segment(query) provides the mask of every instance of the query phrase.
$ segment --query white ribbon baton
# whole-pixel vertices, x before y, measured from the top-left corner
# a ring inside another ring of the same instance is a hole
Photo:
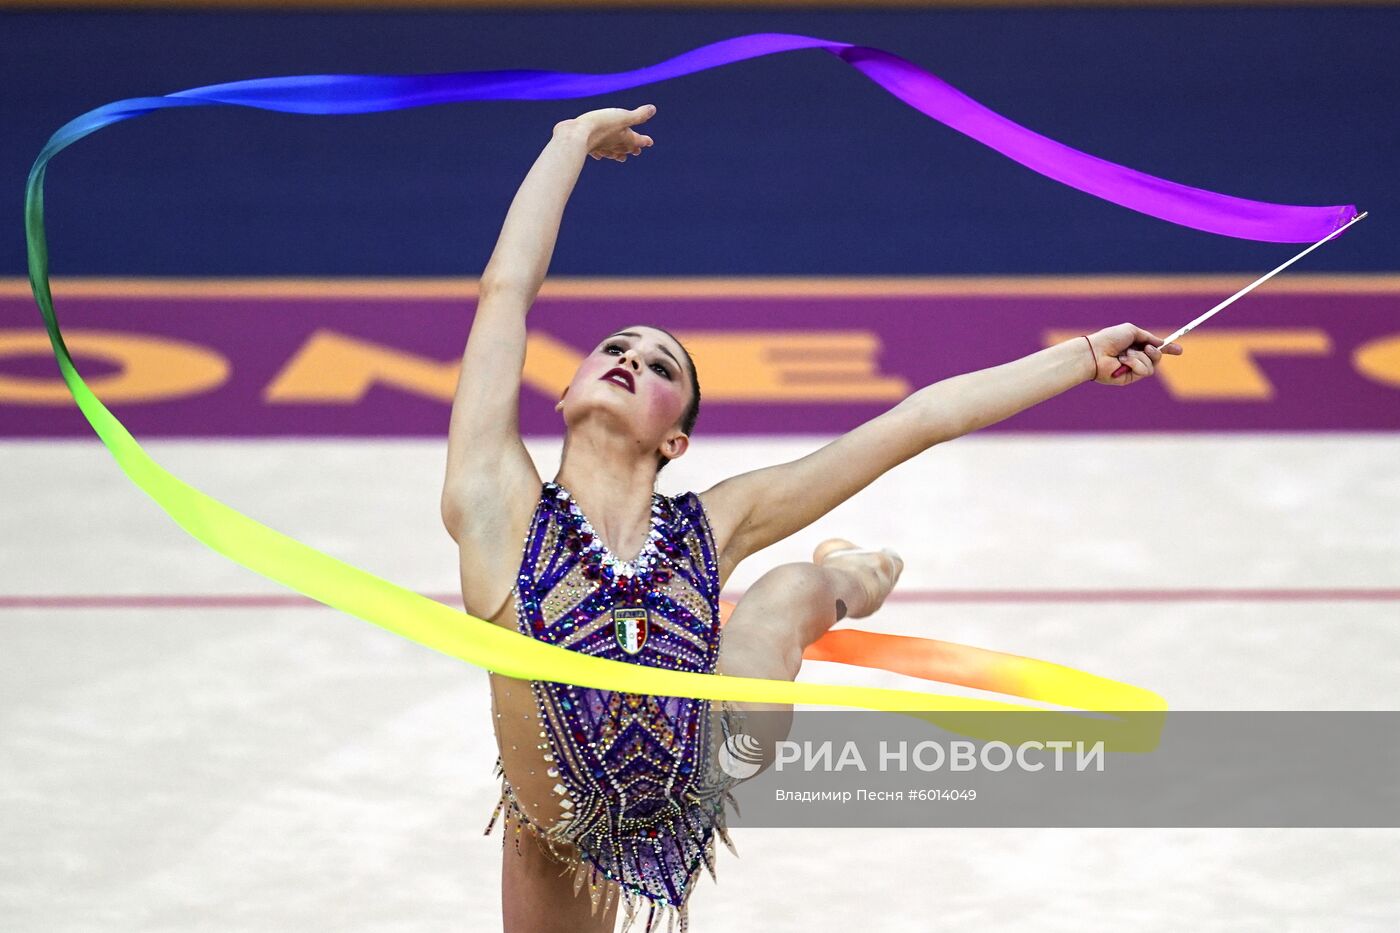
[[[1183,336],[1224,308],[1303,257],[1327,241],[1335,237],[1355,223],[1367,216],[1368,212],[1361,212],[1341,227],[1333,231],[1292,258],[1258,279],[1163,340],[1159,346],[1164,347]],[[1129,372],[1129,365],[1123,364],[1111,374],[1112,379]]]

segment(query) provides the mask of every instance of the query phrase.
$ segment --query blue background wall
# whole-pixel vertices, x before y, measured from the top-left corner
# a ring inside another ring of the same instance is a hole
[[[511,197],[557,120],[597,107],[656,103],[655,148],[625,164],[588,161],[568,210],[551,272],[560,275],[944,274],[1265,271],[1297,250],[1286,245],[1244,242],[1181,228],[1108,204],[1043,178],[908,108],[826,52],[803,51],[760,59],[604,98],[556,102],[495,102],[346,117],[310,117],[219,107],[158,113],[103,130],[60,155],[48,173],[47,204],[53,275],[478,275],[489,256]],[[404,73],[509,68],[609,71],[638,67],[746,31],[783,31],[876,46],[910,59],[1017,122],[1095,155],[1175,180],[1244,197],[1301,204],[1355,203],[1373,213],[1355,233],[1307,258],[1306,272],[1396,270],[1395,217],[1400,206],[1392,171],[1400,137],[1400,9],[1335,8],[808,12],[364,13],[3,13],[1,180],[7,219],[0,224],[0,275],[25,275],[22,206],[24,175],[51,131],[73,116],[113,100],[259,76],[333,72]]]

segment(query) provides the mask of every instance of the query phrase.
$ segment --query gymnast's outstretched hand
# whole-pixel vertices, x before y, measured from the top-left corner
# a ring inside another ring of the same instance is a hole
[[[645,122],[656,113],[655,105],[647,104],[632,110],[617,108],[608,108],[591,111],[570,120],[563,121],[555,126],[556,134],[562,130],[582,132],[586,136],[589,153],[595,160],[606,157],[624,163],[628,155],[639,155],[642,149],[654,145],[651,137],[637,132],[631,128]]]
[[[1124,323],[1087,335],[1097,369],[1093,377],[1094,382],[1110,385],[1127,385],[1152,375],[1164,352],[1173,355],[1181,355],[1183,351],[1179,344],[1172,343],[1162,347],[1160,338],[1130,323]],[[1125,364],[1129,371],[1115,378],[1112,373]]]

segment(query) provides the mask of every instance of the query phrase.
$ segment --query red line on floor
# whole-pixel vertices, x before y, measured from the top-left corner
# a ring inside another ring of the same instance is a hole
[[[1240,602],[1400,601],[1400,588],[1299,588],[1277,589],[1206,588],[1164,590],[1141,588],[1137,589],[982,590],[914,590],[892,593],[886,603],[971,603],[994,604],[1091,603]],[[0,595],[0,609],[195,609],[304,608],[322,605],[296,593],[280,594],[154,594]],[[459,596],[429,592],[429,598],[459,608],[462,604]],[[743,592],[723,592],[722,598],[737,603]]]

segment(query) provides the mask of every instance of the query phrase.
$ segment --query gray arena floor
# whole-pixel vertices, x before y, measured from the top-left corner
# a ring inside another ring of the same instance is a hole
[[[191,540],[126,479],[96,441],[0,444],[0,929],[21,933],[209,930],[404,931],[499,929],[500,838],[481,836],[497,792],[485,673],[360,621],[299,599]],[[804,532],[753,557],[730,580],[729,599],[776,563],[808,559],[814,543],[831,534],[899,550],[908,564],[894,598],[862,628],[930,636],[1052,660],[1157,690],[1178,710],[1400,710],[1400,439],[1390,434],[965,437],[908,461]],[[704,878],[691,901],[693,931],[782,931],[1389,931],[1400,927],[1400,829],[989,829],[823,830],[753,829],[735,833],[740,859],[721,851],[718,886]],[[269,525],[400,584],[449,599],[457,591],[455,553],[437,518],[442,442],[148,442],[147,449],[175,474]],[[803,455],[826,438],[706,438],[662,475],[661,491],[703,490],[729,474]],[[809,661],[801,680],[927,687],[901,677]],[[559,441],[531,442],[543,476],[553,476]],[[1162,598],[1173,591],[1240,589],[1226,598]],[[1018,592],[1074,590],[1074,599],[1026,599]],[[1369,599],[1343,598],[1329,590],[1376,589]],[[948,598],[950,590],[985,590],[985,598]]]

